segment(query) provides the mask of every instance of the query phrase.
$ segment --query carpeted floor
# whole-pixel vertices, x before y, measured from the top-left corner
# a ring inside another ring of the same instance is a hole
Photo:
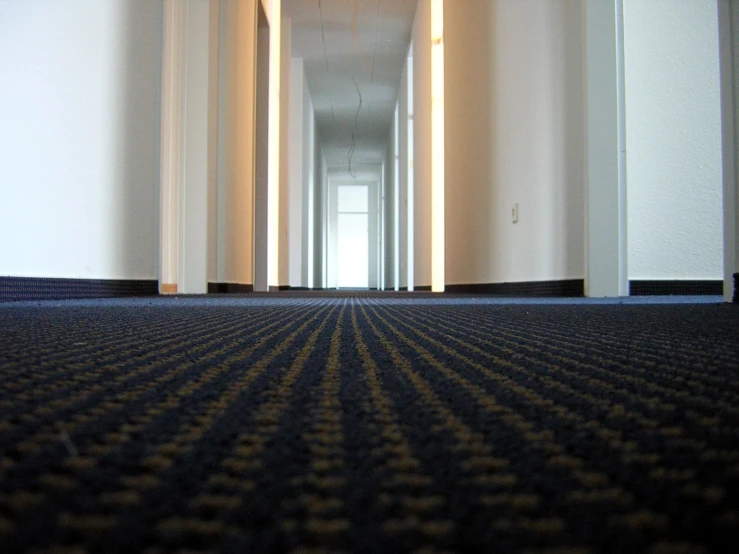
[[[330,297],[289,295],[50,302],[0,305],[0,552],[45,550],[78,551],[387,552],[736,552],[739,538],[739,306],[715,304],[501,301],[359,294]]]

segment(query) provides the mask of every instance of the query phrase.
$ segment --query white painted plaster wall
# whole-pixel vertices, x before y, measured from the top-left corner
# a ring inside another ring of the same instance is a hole
[[[288,221],[284,224],[288,225],[289,243],[289,286],[294,287],[309,287],[312,263],[311,253],[313,249],[312,241],[313,233],[313,206],[315,174],[315,119],[312,101],[302,58],[292,58],[290,66],[290,86],[289,135],[289,161],[290,165],[289,178],[290,188]]]
[[[625,42],[628,236],[628,267],[630,279],[722,279],[722,182],[721,127],[717,2],[713,0],[624,0],[624,34]]]
[[[264,292],[269,290],[270,264],[270,223],[273,199],[270,194],[271,179],[270,164],[275,133],[271,121],[273,112],[272,105],[274,101],[272,94],[272,30],[260,11],[257,33],[256,75],[255,134],[254,217],[254,291]]]
[[[73,278],[157,279],[158,273],[161,60],[162,46],[162,1],[132,2],[125,0],[36,0],[29,2],[2,0],[0,6],[0,224],[0,275]]]
[[[230,50],[228,45],[232,43],[233,27],[236,21],[229,18],[229,12],[230,8],[228,0],[220,0],[219,5],[218,53],[217,70],[217,101],[214,107],[217,111],[217,146],[215,197],[209,207],[209,227],[211,235],[216,234],[210,241],[209,283],[227,283],[227,272],[226,239],[228,204],[228,159],[229,122],[230,116],[228,103],[229,95],[229,78],[229,67],[233,65],[230,60]]]
[[[290,285],[290,226],[291,196],[290,175],[291,165],[289,160],[290,148],[290,123],[288,115],[290,111],[291,88],[291,18],[282,17],[282,22],[280,55],[282,59],[281,64],[280,89],[279,97],[280,103],[280,151],[279,178],[279,197],[278,246],[279,266],[277,279],[279,286]]]
[[[408,193],[408,166],[410,162],[408,148],[408,132],[409,128],[408,109],[408,68],[406,63],[402,76],[399,90],[398,109],[399,128],[398,139],[399,166],[398,179],[398,265],[398,287],[407,289],[408,283]]]
[[[217,22],[217,14],[208,0],[193,0],[183,6],[182,64],[186,67],[182,72],[181,136],[179,136],[181,148],[180,192],[179,196],[180,210],[179,292],[191,294],[203,294],[207,293],[208,245],[208,195],[216,159],[211,147],[215,142],[213,131],[209,102],[212,92],[210,64],[213,60],[211,54],[211,32],[216,31],[211,24],[211,14]]]
[[[302,286],[313,288],[315,258],[314,254],[315,248],[315,204],[314,200],[315,194],[315,178],[316,174],[315,165],[316,160],[315,151],[317,147],[317,138],[314,109],[306,77],[303,90],[303,111],[306,124],[303,129],[303,155],[302,184],[303,188],[302,197],[303,212],[302,233]]]
[[[414,150],[413,157],[414,179],[414,264],[413,277],[415,286],[431,287],[431,167],[432,163],[431,120],[431,0],[419,0],[412,36],[413,44],[413,62]],[[480,3],[465,2],[453,4],[466,6],[474,11]],[[452,2],[445,2],[446,6],[451,6]],[[465,60],[462,65],[469,63]]]
[[[583,95],[581,2],[554,2],[550,0],[499,0],[495,2],[445,2],[446,139],[446,284],[492,283],[584,278],[584,221]],[[510,211],[514,202],[519,204],[519,222],[513,225]],[[416,175],[424,166],[416,160]],[[416,108],[416,119],[424,112]]]
[[[314,159],[313,209],[313,275],[312,288],[327,288],[327,264],[328,260],[327,249],[328,236],[326,223],[328,216],[327,203],[328,181],[328,173],[319,136],[316,132],[314,147]]]
[[[395,216],[397,210],[396,201],[396,184],[395,161],[396,139],[395,134],[395,120],[394,118],[388,136],[384,167],[384,183],[382,203],[383,217],[383,266],[384,278],[383,289],[395,289],[395,255],[396,239]]]
[[[628,296],[628,282],[626,268],[626,187],[623,46],[623,5],[621,0],[606,2],[583,2],[583,49],[585,136],[585,173],[586,191],[585,214],[585,294],[590,297]]]
[[[256,77],[254,28],[256,24],[255,15],[255,0],[226,0],[228,4],[227,86],[226,149],[225,224],[218,229],[225,237],[222,262],[225,272],[224,282],[239,284],[253,284],[254,253],[253,234],[254,215],[255,117],[255,81]]]
[[[305,113],[305,103],[304,99],[307,86],[302,58],[295,58],[291,58],[290,73],[290,98],[289,127],[290,142],[289,146],[290,180],[288,233],[289,237],[289,286],[294,287],[302,286],[303,265],[303,183],[304,175],[303,166],[307,161],[305,157],[306,130],[311,124],[307,119],[309,114]]]

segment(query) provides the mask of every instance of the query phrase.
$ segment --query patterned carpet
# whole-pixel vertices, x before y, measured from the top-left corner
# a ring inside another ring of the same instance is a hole
[[[737,552],[739,527],[739,307],[719,304],[511,303],[417,296],[249,296],[26,303],[0,305],[0,552],[43,551],[413,552]]]

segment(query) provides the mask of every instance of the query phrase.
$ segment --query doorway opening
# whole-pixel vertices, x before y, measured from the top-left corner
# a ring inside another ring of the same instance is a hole
[[[338,199],[337,206],[337,245],[338,271],[337,282],[338,288],[356,288],[365,289],[369,287],[369,187],[365,185],[339,185],[337,192]]]

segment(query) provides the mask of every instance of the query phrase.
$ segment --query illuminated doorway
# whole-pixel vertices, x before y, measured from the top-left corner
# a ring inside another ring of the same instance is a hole
[[[369,187],[365,185],[339,185],[337,189],[337,252],[338,288],[361,288],[365,289],[369,287]]]

